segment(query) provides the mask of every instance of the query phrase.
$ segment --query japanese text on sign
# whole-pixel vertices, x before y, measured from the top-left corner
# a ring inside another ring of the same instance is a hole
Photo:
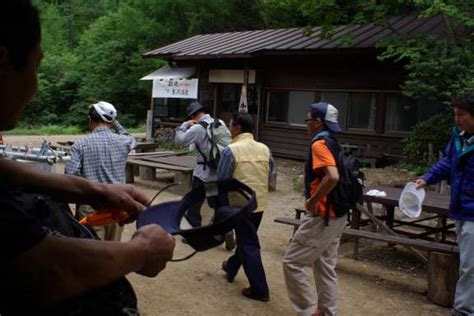
[[[197,99],[198,83],[198,79],[179,79],[175,80],[153,80],[153,98],[180,98]]]

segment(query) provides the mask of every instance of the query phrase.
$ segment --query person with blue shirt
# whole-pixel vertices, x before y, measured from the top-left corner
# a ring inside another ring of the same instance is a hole
[[[416,181],[418,188],[444,180],[449,179],[451,184],[450,211],[449,217],[455,221],[460,254],[459,280],[457,281],[452,315],[474,315],[474,198],[474,93],[472,93],[455,99],[453,104],[454,116],[456,126],[452,128],[452,137],[445,150],[445,156],[433,165],[428,172]]]
[[[242,290],[242,295],[251,299],[265,302],[269,300],[269,291],[260,252],[260,245],[257,232],[262,219],[263,212],[267,206],[268,186],[273,174],[274,162],[270,150],[265,144],[255,141],[252,133],[254,125],[252,117],[247,113],[236,113],[232,118],[229,127],[232,138],[231,144],[223,150],[217,171],[218,180],[233,178],[243,182],[255,191],[258,205],[256,210],[242,221],[235,229],[237,247],[234,254],[227,260],[222,263],[222,268],[225,272],[228,281],[232,283],[242,265],[251,286]],[[229,196],[230,205],[239,206],[238,196]]]

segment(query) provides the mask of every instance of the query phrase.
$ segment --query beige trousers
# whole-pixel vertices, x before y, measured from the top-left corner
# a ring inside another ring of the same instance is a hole
[[[305,316],[314,314],[318,308],[323,316],[332,316],[337,314],[337,277],[335,269],[337,261],[337,253],[341,234],[346,225],[346,216],[339,218],[331,218],[329,222],[329,226],[325,226],[324,219],[320,217],[306,216],[299,228],[296,232],[283,258],[283,268],[288,294],[293,308],[299,316]],[[312,266],[317,293],[317,297],[314,289],[311,285],[310,278],[310,274],[308,270]]]

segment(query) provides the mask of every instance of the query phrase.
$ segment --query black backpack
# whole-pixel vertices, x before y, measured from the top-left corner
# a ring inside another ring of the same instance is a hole
[[[124,276],[106,286],[90,290],[79,297],[73,298],[54,306],[45,308],[29,306],[27,301],[20,305],[13,300],[4,315],[21,315],[25,314],[46,315],[68,315],[72,316],[101,315],[139,315],[137,308],[137,301],[135,293],[131,285]],[[13,196],[25,214],[35,217],[44,230],[53,235],[60,237],[70,237],[92,239],[99,239],[92,227],[81,225],[74,217],[67,203],[61,203],[56,201],[45,195],[25,193],[18,191],[14,191]],[[9,310],[13,306],[15,310]]]
[[[326,210],[330,210],[328,206],[332,204],[336,217],[341,217],[347,214],[350,210],[354,208],[361,199],[363,192],[365,176],[363,172],[361,171],[359,162],[352,152],[353,151],[343,150],[337,139],[331,136],[326,136],[321,138],[324,139],[326,145],[335,159],[339,175],[339,180],[335,188],[327,195],[327,205]],[[327,211],[325,218],[326,225],[328,225],[329,219],[329,212]],[[310,149],[309,159],[310,166],[312,166],[312,162],[311,147]],[[314,175],[313,180],[316,178],[322,178],[322,175]]]

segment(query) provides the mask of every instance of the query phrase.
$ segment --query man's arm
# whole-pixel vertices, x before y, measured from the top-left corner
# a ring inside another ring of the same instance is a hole
[[[135,148],[136,144],[135,138],[127,132],[125,128],[120,124],[118,120],[114,120],[114,121],[112,124],[113,127],[115,131],[118,135],[122,135],[130,137],[129,138],[129,142],[128,147],[129,145],[129,150],[133,150],[131,149]]]
[[[85,293],[86,291],[106,285],[131,272],[135,272],[150,277],[155,277],[172,257],[175,244],[174,238],[157,225],[149,225],[136,230],[130,242],[118,242],[60,237],[49,235],[32,248],[21,255],[15,261],[14,270],[9,279],[14,280],[16,285],[32,293],[31,297],[37,299],[39,303],[47,305],[65,300]]]
[[[22,186],[29,190],[51,196],[58,200],[71,203],[78,203],[89,204],[96,208],[107,206],[114,206],[126,210],[133,219],[149,203],[149,198],[143,193],[135,189],[133,186],[124,184],[103,184],[90,181],[76,176],[55,174],[42,171],[28,165],[5,159],[0,159],[0,173],[6,180],[9,185]]]
[[[221,152],[221,156],[217,170],[217,178],[220,182],[220,180],[230,179],[233,177],[234,159],[231,149],[227,147]]]
[[[315,215],[317,215],[318,209],[317,202],[321,200],[325,196],[331,192],[337,184],[339,180],[339,174],[336,166],[327,166],[323,167],[323,171],[324,175],[316,192],[310,198],[306,200],[305,205],[307,210],[311,211]]]
[[[76,142],[71,148],[69,153],[70,157],[70,159],[66,165],[64,171],[65,174],[81,176],[82,164],[82,152]]]
[[[175,145],[178,147],[183,146],[187,146],[195,142],[197,137],[199,133],[199,128],[202,128],[194,120],[191,120],[184,122],[176,129],[175,134]]]

